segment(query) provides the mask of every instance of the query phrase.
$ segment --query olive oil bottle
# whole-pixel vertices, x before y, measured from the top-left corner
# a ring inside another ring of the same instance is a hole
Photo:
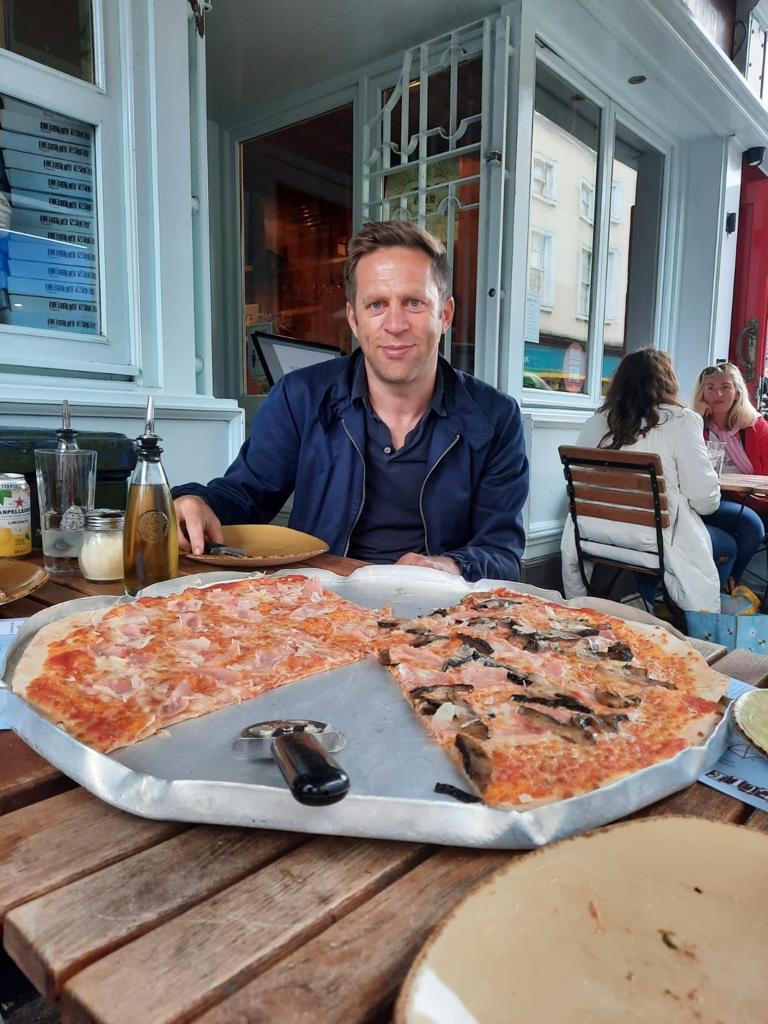
[[[151,584],[174,578],[178,575],[178,536],[172,498],[167,478],[160,461],[162,450],[159,446],[161,439],[154,431],[154,397],[149,397],[145,431],[137,440],[138,461],[130,481],[124,526],[124,580],[126,594],[133,595]]]

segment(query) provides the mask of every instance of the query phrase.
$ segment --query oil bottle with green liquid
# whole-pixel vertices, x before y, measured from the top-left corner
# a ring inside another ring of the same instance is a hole
[[[148,401],[145,431],[137,440],[137,464],[130,481],[124,527],[124,581],[126,594],[133,595],[151,584],[175,578],[178,574],[178,537],[173,502],[168,481],[160,460],[162,449],[158,444],[162,440],[154,431],[154,399],[151,395]]]

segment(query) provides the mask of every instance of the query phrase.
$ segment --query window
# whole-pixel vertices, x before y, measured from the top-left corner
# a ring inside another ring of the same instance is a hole
[[[763,19],[754,12],[750,18],[750,23],[746,75],[747,82],[755,94],[763,100],[766,96],[766,76],[765,78],[768,32]]]
[[[613,181],[611,187],[611,195],[610,218],[612,222],[617,223],[621,221],[622,217],[622,185],[621,181]]]
[[[91,0],[0,0],[0,47],[90,83],[94,83],[93,38]]]
[[[590,224],[594,222],[594,201],[595,191],[594,186],[582,179],[580,183],[579,216]]]
[[[347,105],[242,143],[242,221],[244,268],[243,278],[245,326],[304,341],[330,345],[349,351],[350,334],[345,314],[343,275],[347,241],[352,233],[352,105]],[[256,363],[246,359],[246,392],[257,394],[267,390],[267,382]]]
[[[600,107],[542,61],[537,61],[532,148],[532,194],[529,218],[528,279],[524,341],[524,365],[526,373],[538,375],[552,391],[584,392],[592,327],[589,308],[595,227],[594,214],[597,194],[598,154],[601,117]],[[552,195],[537,195],[537,189]],[[523,387],[530,387],[524,376]]]
[[[577,290],[577,315],[581,318],[588,319],[590,310],[591,285],[592,273],[592,251],[584,247],[581,248],[579,263],[579,274]]]
[[[551,309],[553,305],[554,284],[553,275],[553,236],[533,228],[530,238],[530,244],[528,278],[528,291],[538,297],[540,307]]]
[[[552,202],[556,200],[556,163],[547,157],[535,155],[533,160],[532,183],[532,194],[537,198]]]
[[[0,0],[0,73],[5,84],[0,111],[0,247],[0,335],[3,369],[76,372],[99,377],[110,373],[130,378],[139,376],[141,356],[151,350],[136,345],[136,268],[129,241],[131,218],[125,214],[133,195],[126,182],[130,160],[125,148],[124,72],[120,4],[99,4],[99,34],[92,29],[93,0]]]

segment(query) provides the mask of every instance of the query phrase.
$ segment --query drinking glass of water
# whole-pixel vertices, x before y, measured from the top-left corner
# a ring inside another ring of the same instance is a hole
[[[71,450],[35,450],[35,461],[44,561],[44,565],[49,574],[78,573],[78,554],[85,522],[85,512],[94,508],[97,451],[75,449]]]

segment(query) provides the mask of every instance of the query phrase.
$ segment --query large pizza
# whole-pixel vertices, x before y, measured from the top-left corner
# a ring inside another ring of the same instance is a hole
[[[638,625],[593,610],[575,609],[502,587],[467,594],[457,605],[409,620],[394,618],[388,609],[372,611],[345,600],[313,578],[287,576],[236,581],[77,614],[43,627],[25,650],[11,678],[11,687],[51,720],[94,749],[107,752],[155,734],[173,724],[258,695],[283,684],[372,656],[385,666],[427,731],[467,775],[467,796],[497,807],[525,809],[593,790],[705,741],[719,719],[726,678],[708,668],[700,654],[661,627]]]

